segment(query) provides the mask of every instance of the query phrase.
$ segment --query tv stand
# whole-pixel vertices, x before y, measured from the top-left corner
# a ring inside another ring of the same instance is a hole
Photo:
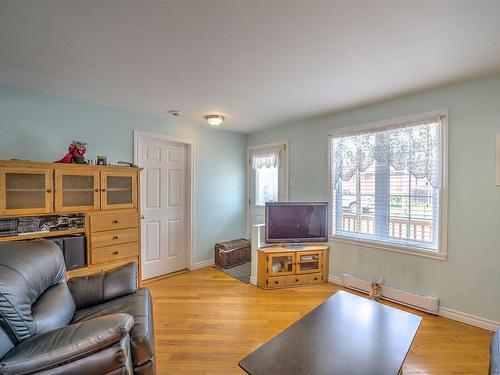
[[[328,265],[329,245],[325,243],[318,244],[296,244],[292,247],[288,244],[277,245],[273,247],[258,248],[258,266],[257,285],[262,288],[269,289],[307,285],[327,282],[328,278]]]

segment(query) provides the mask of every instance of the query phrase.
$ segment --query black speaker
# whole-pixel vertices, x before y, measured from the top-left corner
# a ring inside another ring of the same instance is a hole
[[[85,236],[81,235],[74,235],[72,236],[68,236],[56,238],[52,239],[62,250],[65,261],[67,271],[79,268],[82,268],[86,266],[86,255]]]

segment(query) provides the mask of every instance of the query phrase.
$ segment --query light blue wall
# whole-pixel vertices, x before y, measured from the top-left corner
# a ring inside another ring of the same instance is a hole
[[[290,200],[327,200],[329,193],[327,178],[327,129],[344,127],[445,108],[449,108],[449,204],[448,227],[448,260],[442,261],[359,246],[333,242],[329,273],[339,276],[348,273],[374,278],[383,277],[389,284],[438,296],[443,306],[500,322],[500,187],[495,186],[495,134],[500,132],[500,75],[474,80],[395,99],[335,114],[249,135],[249,146],[284,139],[290,139],[290,178],[295,180],[295,187],[290,189]]]
[[[88,157],[95,159],[96,155],[107,155],[110,162],[121,160],[133,161],[133,129],[192,139],[196,144],[195,167],[195,237],[194,261],[197,262],[213,258],[213,247],[216,242],[241,237],[246,233],[245,225],[245,170],[246,136],[217,129],[185,123],[182,119],[169,118],[128,111],[11,87],[0,86],[0,159],[20,158],[36,161],[53,161],[62,157],[73,139],[88,141]]]

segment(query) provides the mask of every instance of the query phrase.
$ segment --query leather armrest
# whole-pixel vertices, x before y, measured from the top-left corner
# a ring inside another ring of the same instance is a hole
[[[1,361],[0,374],[23,374],[41,371],[55,367],[67,362],[77,360],[107,348],[118,342],[127,335],[134,323],[133,317],[127,314],[112,314],[74,324],[31,337],[22,342],[9,352]]]
[[[137,290],[137,263],[132,262],[108,271],[85,276],[71,278],[68,282],[68,286],[75,301],[76,309],[80,309],[96,305],[121,296],[133,293]]]
[[[489,374],[492,375],[500,375],[500,330],[497,330],[492,339],[490,349],[490,363]]]

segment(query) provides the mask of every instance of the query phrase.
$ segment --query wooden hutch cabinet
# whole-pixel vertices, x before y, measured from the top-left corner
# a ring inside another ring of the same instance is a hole
[[[85,228],[0,236],[0,242],[64,236],[70,234],[84,234],[86,238],[87,254],[87,267],[68,271],[68,276],[85,275],[109,269],[131,261],[136,261],[139,265],[139,274],[141,269],[140,244],[139,183],[140,168],[50,163],[15,161],[0,161],[0,219],[65,214],[83,214],[85,218]]]
[[[328,282],[328,258],[329,246],[322,244],[310,244],[306,246],[294,249],[281,246],[276,246],[258,249],[258,286],[266,289],[305,285]]]

